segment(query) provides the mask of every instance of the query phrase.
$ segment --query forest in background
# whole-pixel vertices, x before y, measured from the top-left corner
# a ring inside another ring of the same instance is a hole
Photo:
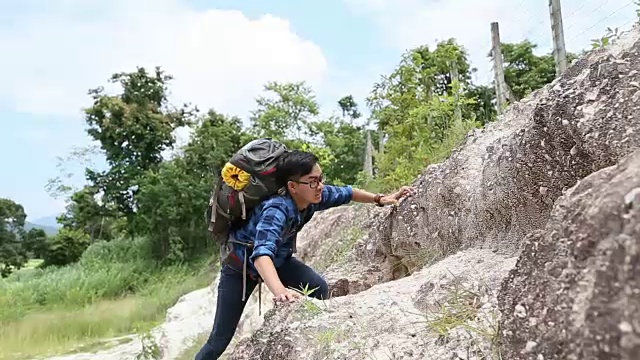
[[[89,91],[93,104],[84,110],[87,133],[97,146],[76,150],[67,161],[79,162],[97,154],[106,160],[107,169],[85,168],[86,185],[79,189],[65,184],[63,176],[51,180],[47,186],[50,194],[67,199],[66,212],[58,218],[62,229],[52,237],[37,229],[24,230],[26,215],[23,207],[9,199],[0,199],[0,335],[0,358],[21,352],[24,356],[69,350],[106,337],[147,330],[162,321],[165,312],[182,294],[210,284],[215,274],[217,250],[207,234],[204,213],[217,172],[235,151],[253,138],[272,137],[285,143],[289,148],[309,150],[318,155],[330,184],[350,184],[380,193],[412,182],[429,164],[443,161],[471,130],[497,119],[494,86],[472,83],[474,69],[463,46],[451,38],[432,47],[422,46],[404,52],[394,71],[378,78],[363,104],[357,103],[351,94],[335,100],[339,115],[322,119],[314,91],[304,82],[264,84],[264,94],[257,99],[247,127],[239,117],[210,109],[202,111],[190,105],[168,103],[172,76],[159,67],[152,70],[140,68],[112,75],[108,81],[121,87],[117,94],[107,94],[101,85]],[[556,78],[553,55],[534,55],[536,44],[527,41],[502,44],[506,81],[517,101]],[[186,145],[176,148],[175,130],[188,126],[192,135]],[[371,116],[361,116],[365,105]]]

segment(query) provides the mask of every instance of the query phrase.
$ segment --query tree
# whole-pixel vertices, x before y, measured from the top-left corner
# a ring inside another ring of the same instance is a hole
[[[257,109],[252,112],[251,120],[252,126],[252,134],[257,137],[269,137],[282,140],[288,139],[297,140],[302,139],[311,118],[319,114],[319,106],[311,89],[305,82],[287,83],[281,84],[277,82],[269,82],[264,86],[264,91],[269,92],[272,97],[261,96],[256,100],[257,104]]]
[[[323,171],[333,184],[356,184],[363,169],[365,154],[365,127],[354,124],[354,121],[362,116],[352,95],[347,95],[338,100],[338,106],[342,112],[342,118],[332,117],[326,120],[318,121],[310,125],[310,132],[317,138],[315,148],[310,149],[322,157]],[[344,118],[348,116],[348,122]]]
[[[9,199],[4,198],[0,198],[0,276],[5,277],[9,275],[15,270],[19,269],[27,262],[27,255],[21,240],[25,233],[24,228],[26,217],[23,206]]]
[[[90,243],[89,235],[82,231],[68,228],[62,228],[56,235],[49,239],[46,252],[44,256],[43,266],[62,266],[74,263],[78,261],[83,253],[88,247]]]
[[[83,173],[87,171],[85,169],[94,167],[93,161],[97,158],[104,155],[99,146],[93,144],[85,147],[78,147],[74,146],[71,152],[65,157],[57,157],[58,162],[56,166],[61,175],[50,179],[45,186],[46,191],[53,197],[57,199],[62,197],[69,201],[73,194],[81,190],[81,189],[74,186],[68,185],[68,181],[75,176],[72,167],[80,167]]]
[[[210,109],[207,114],[199,118],[194,124],[194,132],[189,142],[184,148],[184,157],[187,167],[195,171],[201,177],[209,177],[213,174],[218,174],[224,165],[235,151],[254,138],[242,128],[242,122],[240,118],[236,117],[226,116]]]
[[[186,105],[180,110],[170,109],[167,103],[167,84],[172,78],[157,67],[154,74],[148,74],[144,68],[139,68],[133,73],[115,73],[109,82],[121,84],[122,92],[118,95],[112,96],[104,93],[104,89],[100,87],[89,91],[93,99],[93,105],[85,111],[88,128],[87,133],[100,144],[110,168],[102,173],[87,169],[87,178],[103,195],[103,201],[108,204],[113,203],[131,221],[136,208],[135,196],[137,192],[136,184],[146,171],[156,168],[162,161],[162,152],[173,147],[175,140],[173,133],[177,128],[186,125],[192,113]]]
[[[339,108],[341,109],[343,118],[348,116],[353,125],[353,121],[361,117],[361,114],[358,109],[358,105],[354,99],[352,95],[348,95],[341,98],[338,102]]]
[[[505,81],[511,89],[517,101],[523,98],[533,91],[540,88],[554,80],[556,76],[555,65],[555,61],[552,54],[548,54],[540,56],[535,55],[534,51],[538,46],[527,40],[517,43],[507,43],[501,44],[504,63],[504,73]],[[578,55],[571,53],[567,53],[567,61],[571,63]]]
[[[497,116],[495,87],[482,85],[472,85],[465,91],[464,96],[468,101],[467,112],[474,115],[475,119],[484,126],[485,124],[496,120]]]
[[[471,67],[468,59],[468,55],[464,47],[458,45],[455,39],[451,38],[447,40],[439,42],[430,57],[423,55],[422,59],[431,59],[423,64],[426,68],[433,72],[435,81],[433,93],[443,96],[455,93],[452,88],[454,80],[457,80],[461,89],[465,88],[470,83],[471,75],[476,70]],[[452,77],[457,72],[457,78]]]
[[[76,192],[72,195],[66,208],[66,212],[57,218],[58,222],[65,228],[75,230],[82,231],[88,234],[92,243],[98,240],[104,240],[108,241],[112,240],[115,236],[114,222],[118,219],[118,212],[114,205],[106,204],[102,204],[97,201],[98,193],[97,187],[93,186],[85,186],[84,188]]]
[[[328,179],[335,184],[353,184],[357,181],[359,173],[362,171],[363,165],[365,146],[364,128],[361,126],[356,126],[351,123],[339,118],[331,118],[327,120],[317,122],[312,125],[312,132],[319,135],[320,139],[315,148],[310,150],[324,154],[323,169]]]
[[[469,111],[474,100],[463,96],[465,88],[469,86],[471,67],[467,59],[466,50],[452,39],[438,43],[433,52],[426,46],[420,46],[406,52],[398,65],[390,75],[382,77],[381,81],[375,84],[367,103],[383,137],[387,137],[383,153],[379,154],[376,163],[378,175],[384,179],[389,186],[409,181],[434,159],[433,153],[446,141],[451,142],[449,136],[457,113],[472,120],[476,116]]]
[[[183,155],[165,162],[157,168],[149,170],[140,182],[138,224],[142,233],[147,234],[153,246],[153,254],[157,259],[172,262],[181,262],[199,254],[211,244],[209,240],[203,215],[208,202],[215,178],[228,160],[250,137],[242,131],[240,118],[228,117],[211,110],[203,117],[199,119],[189,142],[183,149]]]
[[[31,254],[31,257],[35,258],[40,259],[44,258],[48,247],[47,240],[47,235],[43,229],[31,228],[25,235],[23,242],[24,250]]]
[[[367,104],[372,112],[373,119],[377,121],[380,129],[384,129],[388,126],[400,124],[408,117],[410,112],[422,104],[429,102],[433,96],[445,96],[454,94],[452,73],[455,66],[458,76],[458,83],[461,88],[469,84],[471,76],[471,69],[466,51],[462,46],[457,45],[454,38],[438,43],[434,51],[429,50],[428,46],[419,46],[404,53],[398,65],[390,75],[382,77],[380,81],[375,83],[370,95],[367,99]]]

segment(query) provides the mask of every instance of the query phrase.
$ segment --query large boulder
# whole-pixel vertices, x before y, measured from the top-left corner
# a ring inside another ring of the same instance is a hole
[[[586,178],[560,198],[546,227],[527,236],[524,248],[515,268],[504,282],[500,297],[500,305],[503,316],[502,326],[505,357],[509,359],[560,359],[567,360],[590,359],[640,359],[640,151],[636,151],[617,165],[601,170]]]
[[[333,298],[324,302],[313,299],[278,305],[267,313],[262,327],[251,336],[239,342],[227,358],[231,360],[339,359],[346,360],[392,359],[422,360],[467,359],[468,353],[480,358],[489,358],[500,350],[494,345],[497,334],[497,293],[501,281],[515,263],[516,257],[509,258],[494,254],[490,249],[471,249],[456,254],[400,280],[381,284],[356,294]]]
[[[559,78],[520,102],[511,105],[499,120],[469,134],[464,142],[444,163],[430,166],[415,182],[418,194],[380,216],[369,236],[370,241],[357,248],[354,258],[366,268],[376,266],[381,269],[380,281],[394,280],[406,275],[437,259],[464,248],[475,247],[489,247],[506,254],[517,252],[522,238],[530,232],[544,227],[555,200],[578,181],[593,172],[616,163],[640,145],[640,29],[636,28],[619,38],[616,44],[590,53],[578,60]]]
[[[366,221],[358,221],[352,238],[353,248],[344,261],[331,264],[323,273],[331,281],[334,298],[328,308],[312,300],[276,307],[267,314],[263,326],[229,353],[232,359],[283,359],[366,358],[375,357],[443,359],[499,358],[516,359],[529,340],[518,334],[520,325],[508,317],[502,320],[493,300],[498,289],[491,285],[478,287],[471,284],[500,282],[521,250],[522,241],[536,236],[547,224],[557,199],[590,174],[614,165],[640,147],[640,28],[619,37],[617,44],[591,52],[576,62],[557,80],[510,107],[496,122],[468,134],[463,144],[444,163],[431,166],[413,183],[418,192],[395,207],[371,210]],[[511,357],[492,353],[500,339],[481,319],[489,317],[501,321],[513,332],[504,341],[513,341],[516,350],[504,347]],[[451,280],[437,281],[442,264],[448,264],[468,286],[462,286],[472,298],[451,297],[450,289],[460,289]],[[571,312],[536,284],[540,275],[523,272],[520,281],[524,284],[531,275],[533,289],[549,296],[547,307],[560,306],[556,313]],[[633,299],[636,293],[626,295],[603,293],[596,303],[579,297],[580,304],[602,307],[608,300]],[[618,323],[628,350],[633,351],[635,323]],[[415,311],[435,315],[422,317],[430,332],[416,332],[411,328],[420,318]],[[475,259],[466,256],[477,251],[481,256],[477,272],[464,271]],[[594,312],[583,314],[584,322],[604,316],[597,308]],[[614,280],[610,286],[615,290],[638,291]],[[526,291],[513,286],[504,298]],[[609,338],[599,330],[593,333],[598,342]],[[562,265],[570,261],[559,258],[555,272],[562,273]],[[335,210],[335,223],[349,223],[338,216],[343,210]],[[582,344],[590,346],[590,334],[583,334]],[[611,351],[627,351],[605,342]],[[312,228],[323,218],[317,217],[307,227]],[[633,274],[633,270],[625,270],[624,276]],[[509,299],[503,309],[510,310]],[[601,266],[615,266],[611,261]],[[541,270],[545,263],[535,263]],[[547,354],[535,358],[548,359]],[[528,300],[526,293],[518,295]]]

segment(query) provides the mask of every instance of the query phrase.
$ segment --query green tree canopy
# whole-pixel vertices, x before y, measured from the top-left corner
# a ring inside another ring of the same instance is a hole
[[[23,206],[9,199],[4,198],[0,198],[0,276],[5,277],[12,273],[13,271],[21,268],[27,261],[27,254],[22,243],[22,238],[25,234],[24,227],[26,219],[26,215]]]

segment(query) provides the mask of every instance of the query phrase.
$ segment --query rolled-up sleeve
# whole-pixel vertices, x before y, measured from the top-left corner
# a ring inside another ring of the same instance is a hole
[[[319,209],[321,210],[330,208],[335,207],[349,203],[352,199],[353,195],[353,190],[351,186],[341,186],[325,185],[323,189],[322,200],[319,205]]]
[[[277,242],[283,231],[286,221],[286,213],[281,209],[274,206],[269,206],[263,210],[259,221],[256,227],[256,233],[254,241],[254,248],[249,260],[253,266],[255,259],[261,256],[269,256],[273,262],[276,252]]]

